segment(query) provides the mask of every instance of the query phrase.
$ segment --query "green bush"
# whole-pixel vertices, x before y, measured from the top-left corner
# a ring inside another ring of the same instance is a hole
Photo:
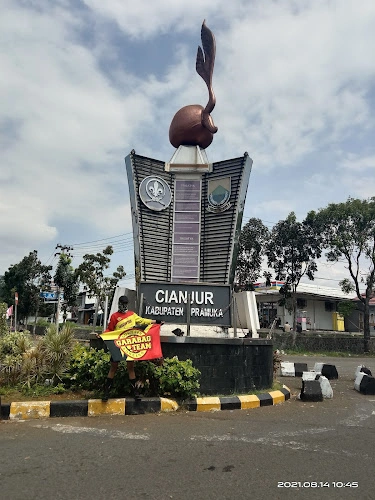
[[[32,347],[32,339],[28,331],[22,332],[10,332],[0,338],[0,376],[2,377],[5,384],[15,384],[19,382],[21,378],[23,359],[24,354]]]
[[[196,395],[200,387],[199,380],[201,373],[197,368],[193,367],[191,360],[181,361],[176,356],[172,358],[166,358],[163,365],[159,367],[155,367],[155,377],[158,382],[160,395],[169,396],[185,399],[189,399]]]
[[[2,302],[0,302],[0,338],[7,334],[9,331],[6,318],[6,312],[8,308],[6,303]]]
[[[185,399],[193,397],[199,389],[199,370],[193,367],[191,360],[179,361],[177,357],[165,359],[163,366],[155,366],[153,362],[145,361],[135,363],[135,370],[137,377],[144,383],[142,392],[144,396],[167,396]],[[91,349],[77,343],[73,350],[67,375],[64,380],[65,384],[76,390],[81,389],[86,390],[101,391],[110,366],[110,354],[100,350]],[[111,397],[123,397],[129,394],[131,389],[125,362],[121,362],[114,379]]]
[[[30,388],[36,384],[43,382],[47,378],[51,378],[54,385],[57,380],[61,381],[68,368],[72,350],[75,342],[72,329],[68,326],[64,326],[58,334],[54,325],[50,325],[46,332],[46,335],[38,342],[34,342],[28,331],[20,332],[12,332],[7,334],[0,338],[0,377],[6,385],[11,385],[22,384]]]
[[[36,323],[36,326],[47,328],[52,324],[46,319],[44,318],[39,318]]]
[[[110,355],[102,350],[97,350],[89,348],[81,344],[77,343],[74,347],[71,355],[69,365],[66,376],[64,379],[64,383],[73,389],[79,389],[98,390],[102,388],[110,366]]]
[[[56,326],[51,324],[48,328],[45,335],[40,342],[40,348],[44,354],[46,363],[46,372],[52,380],[54,385],[56,379],[62,380],[63,375],[68,371],[72,352],[75,345],[73,329],[70,325],[64,325],[62,329],[57,333]]]
[[[71,327],[74,331],[75,328],[77,328],[77,326],[76,322],[68,320],[66,321],[65,321],[64,325]]]

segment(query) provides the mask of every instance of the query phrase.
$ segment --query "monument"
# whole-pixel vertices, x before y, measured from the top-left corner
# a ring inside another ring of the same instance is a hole
[[[183,107],[173,117],[169,131],[169,140],[176,149],[169,163],[137,155],[134,150],[125,158],[129,185],[135,249],[135,271],[138,297],[143,300],[139,310],[144,316],[157,318],[167,322],[185,323],[189,320],[193,323],[217,325],[227,327],[232,326],[231,311],[231,299],[237,252],[247,188],[252,165],[252,161],[246,152],[243,157],[221,161],[213,164],[208,161],[206,149],[212,142],[217,129],[211,115],[216,103],[212,82],[216,48],[214,36],[204,21],[201,30],[202,48],[198,47],[196,70],[207,85],[209,98],[206,107],[196,104]]]
[[[247,189],[253,161],[247,153],[239,157],[211,163],[206,152],[218,130],[211,115],[216,103],[212,82],[216,51],[214,35],[203,21],[201,32],[202,47],[197,47],[196,70],[208,86],[208,102],[206,106],[195,104],[182,107],[174,116],[170,124],[169,139],[176,151],[168,162],[138,155],[133,149],[125,159],[130,197],[134,243],[136,288],[139,314],[144,317],[159,319],[170,324],[185,325],[195,324],[225,327],[233,327],[232,295],[239,239]],[[272,384],[272,342],[255,339],[213,339],[176,336],[162,338],[164,356],[178,355],[180,359],[190,358],[202,372],[201,387],[204,393],[229,392],[268,387]],[[225,359],[222,368],[218,368],[218,359]],[[232,375],[228,378],[228,369]]]

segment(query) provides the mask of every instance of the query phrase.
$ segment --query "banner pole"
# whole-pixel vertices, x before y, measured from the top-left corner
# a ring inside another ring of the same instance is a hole
[[[190,332],[191,316],[191,295],[189,292],[187,295],[187,336],[190,336]]]
[[[105,331],[107,327],[108,311],[108,295],[106,295],[105,298],[104,318],[103,319],[103,332]]]
[[[18,292],[15,292],[15,313],[14,322],[14,326],[15,332],[17,329],[17,315],[18,299]]]
[[[138,315],[142,317],[143,311],[144,295],[142,292],[140,296],[139,310]]]
[[[233,332],[234,338],[237,338],[237,313],[238,315],[237,304],[236,299],[234,294],[232,291],[232,312],[231,317],[232,315]]]

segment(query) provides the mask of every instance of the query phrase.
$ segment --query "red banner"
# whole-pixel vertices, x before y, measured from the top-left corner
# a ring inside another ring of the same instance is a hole
[[[116,330],[104,333],[100,335],[105,342],[111,354],[113,361],[117,361],[126,360],[131,361],[156,359],[162,357],[160,338],[160,324],[152,324],[143,330],[138,328],[133,328],[122,330]]]

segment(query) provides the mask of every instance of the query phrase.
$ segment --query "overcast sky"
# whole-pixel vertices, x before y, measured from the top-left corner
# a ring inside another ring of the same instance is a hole
[[[56,243],[74,246],[74,266],[80,264],[83,253],[101,250],[108,243],[114,245],[113,265],[123,264],[128,274],[122,285],[132,285],[134,280],[132,233],[124,158],[134,148],[138,154],[169,161],[175,151],[168,141],[169,125],[176,111],[187,104],[207,104],[207,87],[195,71],[195,59],[203,18],[215,35],[217,48],[213,84],[217,100],[212,116],[219,130],[206,154],[212,162],[242,156],[246,150],[254,162],[248,190],[244,224],[251,217],[260,217],[269,228],[294,210],[301,221],[308,211],[346,200],[348,196],[366,198],[375,195],[375,2],[371,0],[230,0],[53,0],[1,0],[0,24],[0,275],[35,248],[44,263],[55,263],[54,255]],[[346,276],[343,267],[322,264],[319,268],[317,285],[338,286],[338,280]]]

